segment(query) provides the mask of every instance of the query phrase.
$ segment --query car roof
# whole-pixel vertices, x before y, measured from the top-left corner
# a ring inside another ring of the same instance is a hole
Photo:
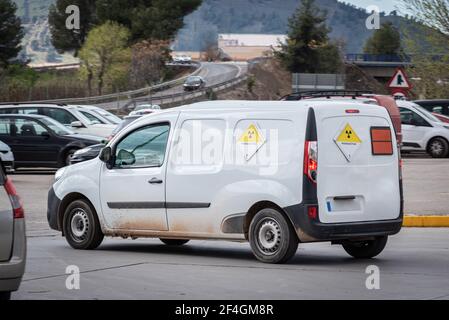
[[[31,103],[0,103],[0,108],[3,107],[12,107],[10,108],[17,107],[22,107],[20,106],[27,107],[62,107],[60,108],[67,107],[67,105],[65,104],[61,104],[43,103],[33,103],[29,102]]]

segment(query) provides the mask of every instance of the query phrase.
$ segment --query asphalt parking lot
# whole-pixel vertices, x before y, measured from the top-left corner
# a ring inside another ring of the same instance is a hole
[[[360,299],[449,299],[449,229],[404,229],[399,235],[392,237],[386,250],[376,259],[367,261],[353,260],[340,247],[327,244],[310,244],[301,246],[291,263],[284,265],[263,265],[253,258],[248,244],[220,242],[193,241],[181,248],[171,248],[163,245],[156,239],[125,240],[106,239],[97,251],[76,251],[70,248],[59,234],[49,229],[46,219],[46,208],[47,192],[53,180],[53,171],[22,171],[12,177],[23,199],[26,211],[28,242],[28,257],[26,273],[20,290],[13,294],[13,299],[300,299],[318,298],[343,299],[349,298]],[[449,159],[434,159],[418,156],[404,158],[404,179],[405,213],[410,214],[449,214]],[[364,271],[368,265],[377,265],[380,270],[380,290],[369,290],[364,286],[367,275]],[[65,285],[67,276],[65,272],[68,265],[77,265],[81,272],[80,290],[68,290]]]

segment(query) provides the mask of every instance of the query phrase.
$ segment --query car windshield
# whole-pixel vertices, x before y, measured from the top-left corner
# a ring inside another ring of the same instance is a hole
[[[39,120],[53,131],[55,134],[63,136],[64,135],[70,135],[75,134],[75,132],[53,119],[47,117],[45,118],[40,118]]]
[[[435,116],[430,112],[424,108],[416,104],[414,104],[414,107],[420,111],[423,115],[425,117],[429,120],[435,122],[443,122]]]
[[[197,77],[189,77],[188,79],[187,77],[186,83],[189,84],[193,84],[201,82],[201,78]]]
[[[111,123],[115,124],[119,124],[123,121],[119,117],[107,111],[101,110],[102,111],[98,110],[94,111],[99,114],[111,122]]]

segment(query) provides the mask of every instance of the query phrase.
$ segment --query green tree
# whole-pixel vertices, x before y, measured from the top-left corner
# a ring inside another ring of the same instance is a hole
[[[89,92],[91,95],[93,86],[95,81],[99,96],[103,93],[105,85],[115,86],[123,82],[123,78],[127,77],[127,72],[129,68],[131,56],[130,49],[126,47],[130,37],[130,32],[126,27],[122,26],[115,22],[106,22],[106,23],[91,30],[88,35],[84,45],[79,52],[79,56],[81,60],[81,68],[80,72],[83,79],[87,80]]]
[[[96,9],[95,0],[57,0],[56,3],[50,6],[48,18],[53,46],[60,52],[69,51],[75,51],[76,54],[82,46],[89,32],[96,24]],[[71,5],[76,5],[80,11],[80,30],[75,29],[71,30],[67,28],[66,23],[69,14],[66,13],[66,8]]]
[[[17,6],[10,0],[0,0],[0,68],[3,68],[8,65],[9,61],[17,56],[21,49],[20,43],[23,37],[23,30],[21,26],[21,21],[16,15]]]
[[[329,35],[330,30],[326,25],[327,13],[321,10],[315,5],[314,0],[302,0],[301,4],[293,15],[289,20],[289,27],[287,43],[281,45],[281,50],[275,54],[280,60],[283,66],[291,72],[300,73],[328,73],[338,72],[342,64],[339,50],[337,46],[329,41]],[[325,54],[332,51],[333,55]]]
[[[419,22],[417,30],[413,33],[406,33],[406,41],[404,41],[407,52],[411,55],[413,67],[410,67],[408,71],[413,78],[417,79],[414,83],[414,90],[415,95],[422,99],[438,99],[449,98],[449,0],[403,0],[406,9],[412,14],[414,19]]]
[[[364,48],[364,52],[368,54],[372,54],[381,55],[383,54],[388,55],[396,55],[401,53],[401,37],[399,32],[395,26],[390,22],[386,22],[381,25],[380,29],[375,30],[373,34],[367,41]]]
[[[56,0],[56,3],[50,7],[49,17],[49,21],[53,45],[60,51],[80,50],[86,38],[88,33],[93,27],[104,24],[108,21],[114,21],[128,28],[131,32],[130,41],[134,43],[144,40],[167,40],[171,39],[176,35],[177,31],[183,27],[183,20],[186,15],[194,11],[201,4],[202,0]],[[66,20],[69,15],[65,12],[68,5],[77,5],[80,10],[80,30],[68,30],[66,27]]]

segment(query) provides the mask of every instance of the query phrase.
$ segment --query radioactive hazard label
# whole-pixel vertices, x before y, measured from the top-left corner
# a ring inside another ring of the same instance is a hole
[[[261,140],[261,136],[257,128],[254,124],[251,124],[245,131],[239,140],[240,143],[251,144],[256,144],[260,142]]]
[[[238,144],[240,145],[244,155],[245,161],[249,161],[265,143],[266,141],[260,130],[257,125],[253,123],[248,126],[246,130],[243,131],[243,133],[238,140]]]
[[[342,126],[342,128],[338,132],[334,139],[335,142],[340,150],[343,154],[349,163],[351,161],[356,151],[361,147],[362,141],[357,134],[351,125],[348,123]]]

